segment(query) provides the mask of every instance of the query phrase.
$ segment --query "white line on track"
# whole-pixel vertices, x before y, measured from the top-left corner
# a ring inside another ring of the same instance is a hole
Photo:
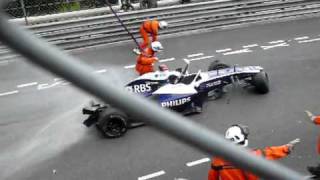
[[[282,43],[286,42],[283,40],[277,40],[275,41],[270,41],[269,44],[273,44]]]
[[[220,53],[229,51],[233,50],[231,48],[228,48],[224,49],[216,50],[217,53]]]
[[[297,42],[299,43],[307,43],[311,42],[320,41],[320,38],[315,38],[317,39],[312,39],[300,41]]]
[[[304,37],[299,37],[293,39],[295,40],[302,40],[310,38],[307,36],[302,36]]]
[[[207,162],[211,161],[210,160],[209,158],[205,158],[198,160],[186,163],[186,166],[190,167],[201,164]]]
[[[0,61],[0,63],[1,66],[9,65],[9,63],[16,61],[14,60],[4,60]]]
[[[54,78],[54,81],[60,81],[64,79],[61,78]]]
[[[289,44],[285,43],[280,43],[282,44],[278,44],[270,46],[262,46],[260,47],[264,49],[262,50],[266,50],[271,49],[276,47],[280,47],[291,46]]]
[[[3,93],[0,93],[0,96],[4,96],[18,93],[20,92],[16,90],[14,91],[7,92]]]
[[[108,71],[105,69],[100,69],[102,70],[97,70],[93,72],[95,73],[104,73]]]
[[[193,54],[187,55],[188,58],[200,56],[205,55],[202,53],[196,53],[198,54]]]
[[[200,60],[207,59],[214,57],[215,56],[203,56],[205,57],[201,57],[192,59],[187,59],[190,61],[196,61]]]
[[[162,59],[158,61],[160,62],[166,62],[173,61],[176,59],[173,57],[172,58]],[[135,67],[135,65],[128,65],[123,67],[126,69],[136,68]]]
[[[8,65],[9,61],[7,60],[2,60],[4,61],[0,61],[0,65]]]
[[[36,85],[39,83],[37,82],[30,82],[32,83],[28,83],[17,85],[17,88],[21,88],[31,86]]]
[[[145,180],[160,176],[165,174],[165,171],[162,170],[151,174],[139,177],[138,176],[138,180]]]
[[[72,83],[69,82],[64,82],[60,85],[68,85]]]
[[[172,58],[163,59],[159,60],[159,62],[163,62],[174,61],[176,59],[174,57]]]
[[[247,48],[256,47],[259,45],[257,44],[250,44],[248,45],[242,46],[243,48]]]
[[[134,68],[136,66],[134,65],[127,65],[129,66],[124,66],[125,70],[126,69]]]
[[[247,53],[252,52],[252,50],[246,49],[239,49],[241,50],[237,50],[229,52],[223,53],[223,55],[231,55],[236,54]]]

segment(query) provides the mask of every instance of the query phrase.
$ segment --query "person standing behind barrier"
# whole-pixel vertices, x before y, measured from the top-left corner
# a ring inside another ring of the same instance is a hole
[[[151,43],[151,47],[149,47],[145,48],[144,52],[140,53],[140,54],[137,59],[135,70],[141,75],[146,74],[144,73],[154,72],[153,64],[159,60],[157,59],[159,58],[155,57],[155,52],[158,52],[162,50],[163,48],[160,42],[156,41]]]
[[[124,11],[135,10],[133,6],[130,1],[131,0],[121,0],[121,5],[120,9]]]
[[[307,110],[305,110],[305,114],[306,113],[308,117],[311,122],[317,125],[320,125],[320,115],[315,115],[309,111]],[[317,153],[320,154],[320,136],[318,137],[317,146]]]
[[[257,180],[260,178],[255,175],[249,172],[240,169],[234,166],[230,163],[218,157],[214,157],[211,164],[211,168],[208,173],[208,180]],[[293,149],[296,144],[300,142],[300,139],[296,139],[288,143],[288,144],[280,146],[274,146],[268,147],[261,149],[256,149],[252,150],[252,153],[258,156],[262,156],[268,160],[274,160],[286,157]],[[238,145],[245,147],[247,147],[248,143],[248,139],[249,131],[248,127],[240,124],[236,124],[228,128],[225,134],[225,138],[229,140]]]
[[[159,29],[162,29],[167,28],[168,24],[166,21],[151,20],[147,19],[149,20],[145,20],[140,27],[140,34],[143,40],[144,41],[140,44],[140,48],[143,49],[147,48],[146,47],[150,46],[150,43],[153,42],[158,41],[158,33]],[[150,42],[149,38],[149,34],[152,38],[152,41]]]

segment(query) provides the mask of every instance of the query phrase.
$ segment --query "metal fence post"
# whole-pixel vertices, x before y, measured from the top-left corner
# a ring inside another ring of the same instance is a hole
[[[26,12],[24,0],[20,0],[20,2],[23,13],[26,25],[28,25],[27,13]]]

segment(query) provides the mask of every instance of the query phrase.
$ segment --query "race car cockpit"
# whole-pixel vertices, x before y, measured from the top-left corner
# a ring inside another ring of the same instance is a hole
[[[180,80],[179,83],[182,83],[188,85],[192,83],[193,82],[194,82],[198,81],[202,79],[200,73],[201,75],[201,71],[199,70],[197,74],[192,74],[182,75]]]

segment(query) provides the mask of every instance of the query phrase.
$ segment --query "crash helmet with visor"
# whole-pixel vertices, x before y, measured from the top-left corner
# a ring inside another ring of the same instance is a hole
[[[158,41],[155,41],[151,43],[151,49],[156,52],[162,51],[163,49],[163,48],[162,44]]]
[[[225,133],[225,138],[233,142],[234,143],[245,147],[248,146],[248,139],[249,131],[248,127],[240,124],[237,124],[230,126]]]

